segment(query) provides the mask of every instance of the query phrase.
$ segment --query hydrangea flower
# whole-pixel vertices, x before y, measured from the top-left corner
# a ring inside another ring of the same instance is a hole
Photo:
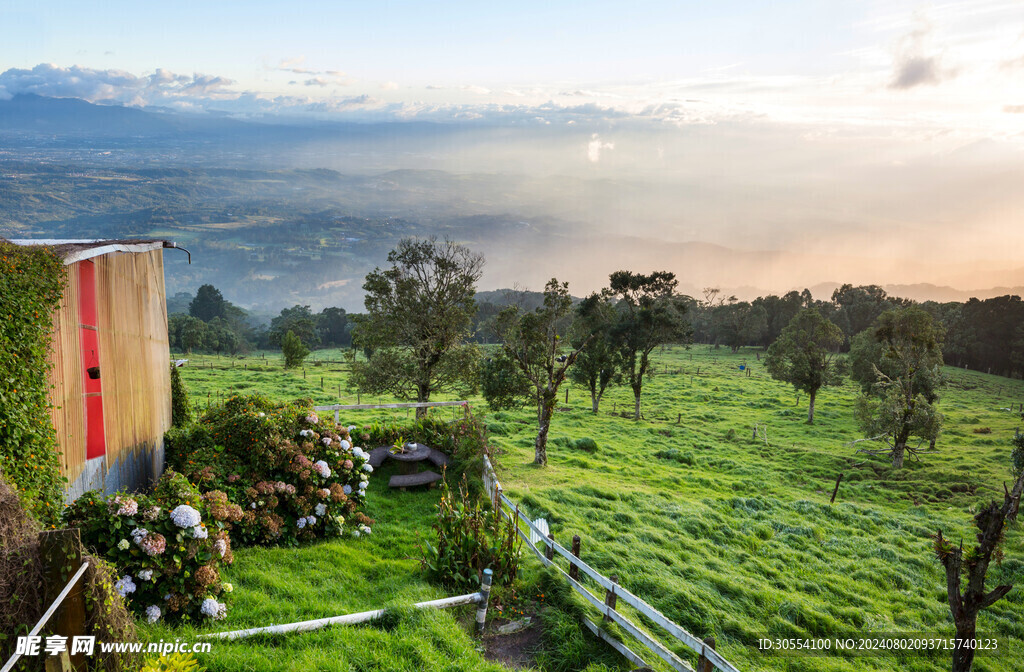
[[[368,463],[365,463],[362,467],[363,470],[369,473],[373,473],[373,466]]]
[[[360,527],[360,531],[364,534],[369,535],[371,534],[371,528],[368,526],[364,525]]]
[[[208,538],[208,532],[204,526],[200,525],[197,525],[192,528],[192,534],[193,538],[198,539],[204,539]]]
[[[151,522],[155,520],[158,516],[161,509],[155,506],[150,506],[142,516],[145,521]]]
[[[306,521],[307,519],[307,524],[311,526],[316,524],[317,520],[316,516],[311,515],[306,517]]]
[[[140,548],[150,556],[154,556],[162,554],[166,548],[166,539],[160,534],[150,534],[143,538],[139,543]]]
[[[347,484],[343,486],[343,491],[345,495],[350,495],[352,492],[352,486]]]
[[[347,430],[350,434],[356,430],[358,428],[354,425],[351,425],[347,427]]]
[[[138,527],[131,531],[131,535],[134,543],[139,544],[143,538],[148,535],[148,530],[144,528]]]
[[[331,476],[331,471],[326,461],[322,460],[318,460],[314,465],[314,468],[322,477],[327,478]]]
[[[144,581],[148,581],[152,579],[153,574],[153,570],[149,569],[145,569],[138,572],[138,578]]]
[[[265,412],[259,412],[257,416],[261,418],[266,416]]]
[[[322,503],[316,505],[315,510],[316,515],[323,517],[326,513],[326,505]]]
[[[201,515],[198,510],[188,505],[183,504],[176,507],[170,514],[171,519],[178,527],[185,528],[194,527],[201,522]]]
[[[360,531],[358,530],[353,530],[351,534],[353,536],[352,537],[356,538],[360,537]]]
[[[325,499],[329,498],[331,496],[331,492],[330,489],[326,488],[321,488],[318,492],[321,497]]]
[[[226,617],[226,605],[218,602],[213,598],[205,598],[200,608],[200,612],[214,620],[220,620]]]
[[[342,449],[348,451],[351,447],[351,443],[347,440],[342,439],[340,443]]]
[[[146,608],[146,613],[147,619],[149,623],[153,623],[160,619],[161,614],[161,610],[157,605],[152,605]]]
[[[304,429],[299,432],[300,436],[305,437],[303,438],[308,437],[312,435],[313,434],[312,430]]]
[[[303,518],[299,518],[296,522],[296,528],[301,529],[305,528],[306,524],[306,520],[303,516]]]
[[[231,593],[233,590],[233,584],[229,583],[224,583],[223,582],[222,587],[223,592],[227,593]]]
[[[126,539],[121,539],[117,546],[118,550],[127,550],[130,546],[130,542]]]
[[[120,505],[117,511],[117,515],[134,516],[138,511],[138,504],[134,499],[130,498],[121,499],[118,495],[114,500],[114,502]]]
[[[330,437],[323,437],[320,442],[324,444],[322,445],[329,446],[332,442],[332,438]]]
[[[224,557],[227,551],[227,544],[225,540],[219,537],[214,543],[214,547],[221,557]]]
[[[118,594],[124,597],[128,594],[134,592],[136,589],[136,585],[133,581],[131,575],[126,575],[119,580],[118,580],[114,587]]]
[[[309,424],[313,424],[315,425],[319,423],[319,417],[314,413],[310,413],[312,414],[307,415],[305,419]]]
[[[354,467],[354,463],[350,460],[345,460],[343,464],[343,468],[347,470],[349,470],[353,468]]]

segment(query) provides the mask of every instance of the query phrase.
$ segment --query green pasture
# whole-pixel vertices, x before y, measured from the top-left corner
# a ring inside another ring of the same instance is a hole
[[[952,637],[941,567],[932,554],[930,536],[940,527],[947,537],[973,541],[971,515],[979,503],[998,496],[1009,475],[1009,439],[1021,421],[1015,409],[1024,399],[1023,383],[974,372],[946,369],[951,382],[938,406],[947,419],[935,452],[894,471],[885,459],[857,453],[853,406],[858,391],[852,383],[819,393],[814,426],[806,424],[807,398],[767,377],[753,350],[736,353],[697,346],[657,352],[656,374],[646,383],[642,422],[619,415],[632,409],[631,390],[613,387],[595,416],[585,391],[569,385],[569,401],[560,405],[551,430],[548,468],[532,465],[536,420],[531,409],[486,414],[502,485],[530,517],[546,517],[556,538],[567,546],[573,533],[582,536],[582,558],[605,574],[618,573],[622,584],[698,636],[715,635],[719,650],[742,670],[943,670],[949,668],[949,653],[831,657],[758,653],[759,638],[802,638],[853,633],[916,633]],[[385,472],[372,478],[370,515],[378,519],[372,539],[339,540],[296,549],[243,549],[230,573],[236,589],[225,629],[319,617],[440,596],[416,571],[415,532],[428,535],[434,492],[388,493]],[[400,617],[396,627],[340,628],[253,644],[222,645],[203,661],[213,669],[486,669],[468,634],[468,615],[455,612]],[[261,392],[275,398],[311,397],[318,403],[355,403],[338,351],[318,351],[303,370],[283,370],[279,354],[242,358],[192,356],[182,373],[195,402],[202,405],[233,394]],[[1007,534],[1005,560],[989,572],[989,585],[1016,583],[1018,587],[979,618],[979,632],[999,638],[1000,653],[979,652],[975,670],[1018,670],[1024,654],[1024,540],[1018,526]],[[406,420],[405,411],[343,412],[342,421],[360,425],[374,419]],[[549,669],[579,669],[581,659],[544,657]],[[183,636],[184,630],[148,629],[151,637]],[[588,437],[597,444],[594,453],[577,448],[576,439]],[[834,505],[828,503],[839,473],[844,474]],[[386,662],[377,668],[363,665],[376,655]],[[591,655],[601,653],[603,644],[588,644]],[[474,400],[474,412],[484,413],[482,400]],[[525,560],[535,581],[535,560]],[[394,400],[361,397],[363,403]],[[694,661],[681,645],[675,651]]]

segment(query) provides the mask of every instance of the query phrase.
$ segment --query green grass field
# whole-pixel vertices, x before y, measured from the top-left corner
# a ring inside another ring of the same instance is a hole
[[[935,453],[893,471],[884,458],[859,454],[848,443],[860,437],[853,420],[854,384],[819,393],[815,425],[806,425],[806,397],[768,378],[752,350],[733,354],[696,345],[658,353],[656,374],[644,390],[644,421],[636,422],[612,412],[632,409],[631,391],[612,388],[595,417],[585,392],[572,386],[552,425],[548,468],[532,466],[535,414],[528,410],[486,414],[505,491],[533,517],[546,517],[557,539],[566,544],[574,533],[582,537],[583,559],[605,574],[617,573],[624,585],[698,636],[715,635],[721,652],[742,670],[945,670],[950,666],[947,653],[830,657],[759,654],[758,638],[823,636],[851,632],[952,634],[941,567],[932,554],[930,536],[940,527],[947,537],[972,539],[971,514],[978,503],[997,496],[1009,474],[1009,440],[1021,419],[1008,409],[1024,400],[1024,383],[947,368],[951,381],[938,406],[947,419]],[[237,589],[225,629],[320,617],[439,596],[417,573],[415,533],[429,534],[434,492],[388,493],[385,474],[374,475],[370,515],[379,519],[372,539],[334,541],[298,549],[244,549],[229,574]],[[342,628],[262,642],[219,646],[203,661],[213,669],[486,669],[458,612],[401,618],[396,628]],[[308,363],[304,370],[284,371],[279,356],[259,358],[194,357],[182,372],[196,403],[256,390],[277,399],[311,397],[319,403],[356,403],[355,394],[346,390],[342,365]],[[979,632],[1000,638],[1000,654],[978,653],[975,670],[1019,670],[1024,653],[1024,585],[979,617]],[[1018,526],[1007,534],[1005,561],[989,570],[989,585],[1024,582],[1024,537]],[[341,421],[362,424],[373,418],[406,419],[403,411],[348,412]],[[599,450],[581,453],[568,439],[593,437]],[[147,638],[185,637],[187,631],[148,628]],[[828,502],[838,473],[845,473],[834,506]],[[755,424],[766,428],[767,440],[750,436]],[[320,351],[315,357],[340,361],[338,352]],[[752,376],[738,370],[741,363],[753,368]],[[374,657],[384,661],[379,667],[365,666]],[[426,651],[405,660],[410,649]]]

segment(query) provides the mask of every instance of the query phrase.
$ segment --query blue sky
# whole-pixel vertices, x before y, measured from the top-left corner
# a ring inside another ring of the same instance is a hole
[[[219,82],[219,87],[183,89],[180,83],[146,89],[118,81],[83,96],[139,104],[217,107],[240,113],[256,109],[250,100],[278,100],[264,109],[299,108],[315,101],[350,101],[338,111],[373,110],[392,115],[396,106],[437,105],[472,106],[583,102],[634,112],[646,105],[700,99],[697,109],[714,115],[739,110],[787,118],[817,118],[831,123],[868,122],[917,115],[946,116],[951,127],[981,126],[1008,133],[1019,123],[1004,117],[1024,102],[1024,3],[995,0],[941,3],[808,0],[801,2],[519,2],[515,3],[425,2],[81,2],[8,0],[0,10],[5,36],[0,48],[0,96],[9,96],[30,86],[11,74],[49,63],[60,69],[35,84],[41,93],[57,80],[81,84],[111,72],[149,78],[158,72]]]

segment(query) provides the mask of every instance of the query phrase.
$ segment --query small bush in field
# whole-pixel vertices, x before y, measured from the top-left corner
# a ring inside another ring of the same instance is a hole
[[[151,622],[164,618],[221,619],[226,613],[226,605],[216,599],[224,592],[230,592],[229,584],[221,583],[219,569],[233,560],[228,530],[233,523],[242,519],[242,508],[227,504],[225,494],[216,491],[202,494],[180,474],[166,472],[152,494],[118,494],[105,497],[97,491],[86,492],[64,512],[65,523],[80,529],[83,544],[115,566],[119,577],[113,588],[128,602],[131,609]]]
[[[599,449],[594,439],[587,437],[583,437],[575,440],[575,448],[578,450],[590,453],[595,453]]]
[[[354,445],[347,429],[319,419],[310,402],[277,405],[260,396],[237,396],[207,412],[194,426],[169,431],[165,437],[167,463],[187,476],[202,492],[223,492],[227,503],[238,505],[245,512],[232,531],[232,538],[239,544],[290,544],[343,533],[346,529],[355,536],[369,533],[372,521],[358,510],[362,505],[372,468],[367,462],[369,453]]]
[[[421,566],[430,577],[447,587],[458,589],[473,589],[478,586],[484,569],[491,568],[495,583],[509,585],[515,580],[518,570],[521,544],[518,539],[514,522],[503,517],[500,511],[483,505],[479,499],[470,496],[464,476],[458,493],[452,493],[446,481],[442,481],[441,496],[433,529],[437,535],[436,544],[423,541]]]

